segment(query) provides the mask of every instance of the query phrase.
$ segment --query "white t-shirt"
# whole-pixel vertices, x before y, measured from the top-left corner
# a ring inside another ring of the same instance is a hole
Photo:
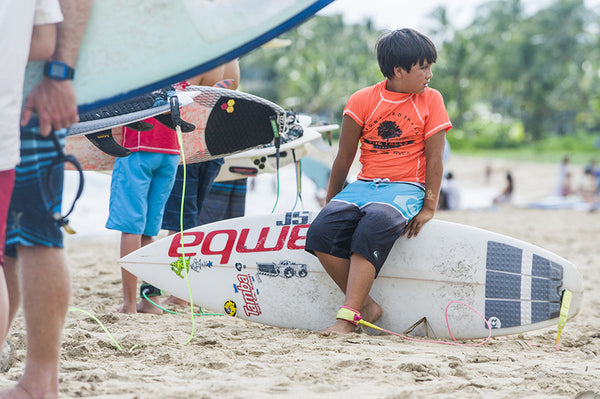
[[[20,139],[20,119],[23,91],[24,71],[28,60],[33,24],[38,25],[62,22],[62,14],[58,0],[10,0],[0,2],[0,36],[6,39],[0,41],[0,86],[2,90],[0,94],[0,171],[12,169],[19,163]]]

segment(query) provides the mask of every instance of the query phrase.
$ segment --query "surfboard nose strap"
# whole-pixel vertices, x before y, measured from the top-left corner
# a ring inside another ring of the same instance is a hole
[[[346,306],[342,306],[338,312],[337,311],[336,319],[341,319],[349,322],[357,326],[362,319],[362,317],[359,312],[354,309],[351,308]]]

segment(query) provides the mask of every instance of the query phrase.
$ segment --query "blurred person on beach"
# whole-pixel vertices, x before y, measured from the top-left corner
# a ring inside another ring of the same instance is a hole
[[[570,166],[569,164],[570,160],[568,156],[564,156],[558,168],[557,179],[555,187],[553,194],[555,196],[564,196],[563,194],[565,190],[565,182],[568,178],[570,174]]]
[[[512,174],[509,169],[506,173],[506,185],[501,194],[494,198],[493,201],[494,204],[511,203],[514,189],[514,184]]]
[[[560,196],[565,197],[566,197],[574,193],[571,182],[572,180],[572,173],[569,171],[567,171],[564,176],[560,192]]]
[[[0,161],[18,165],[14,169],[14,184],[7,221],[4,273],[9,298],[8,325],[12,323],[20,304],[22,294],[27,338],[27,349],[24,372],[16,386],[0,393],[0,398],[58,398],[58,368],[62,333],[70,296],[70,279],[63,251],[62,232],[52,213],[60,210],[64,167],[62,163],[50,167],[58,152],[47,136],[56,134],[59,144],[64,146],[65,129],[78,120],[77,102],[72,81],[72,68],[75,64],[92,5],[92,0],[20,0],[4,2],[0,9],[1,28],[4,32],[1,54],[7,59],[1,63],[3,87],[10,90],[3,95],[10,107],[2,107],[4,115],[0,119],[4,124],[1,134],[9,139],[3,141],[2,153],[8,149],[11,153]],[[18,116],[22,98],[24,65],[31,50],[30,58],[48,59],[45,75],[27,96],[21,117],[20,148],[20,164],[18,153]],[[52,187],[47,187],[48,192],[55,194],[56,208],[49,210],[40,188],[49,172],[52,176]],[[32,33],[32,23],[52,26],[36,30]],[[28,125],[34,112],[37,112],[38,124]],[[40,45],[39,40],[52,40],[49,50],[46,44]],[[54,73],[58,68],[64,72],[62,76]]]
[[[484,181],[486,186],[489,186],[491,180],[492,172],[492,168],[491,164],[487,164],[484,171]]]
[[[306,250],[316,255],[329,275],[345,294],[345,300],[334,324],[323,331],[324,335],[353,332],[359,319],[375,322],[382,315],[382,309],[369,295],[371,287],[397,238],[405,234],[410,238],[418,235],[423,225],[433,218],[437,207],[443,171],[443,156],[446,132],[452,127],[441,94],[427,85],[432,77],[431,66],[437,61],[437,51],[429,38],[411,29],[403,29],[385,33],[378,41],[376,47],[379,66],[386,80],[358,91],[351,96],[344,110],[338,152],[332,168],[327,197],[327,204],[316,217],[306,234]],[[362,168],[357,180],[342,189],[360,142]]]
[[[460,192],[460,188],[454,177],[452,172],[448,172],[444,177],[442,181],[440,192],[439,208],[443,210],[456,210],[460,209],[461,196]]]
[[[583,173],[577,192],[583,198],[585,202],[596,204],[600,203],[600,171],[597,166],[596,160],[592,159],[589,163],[585,165]],[[593,210],[597,209],[597,206],[593,206]]]

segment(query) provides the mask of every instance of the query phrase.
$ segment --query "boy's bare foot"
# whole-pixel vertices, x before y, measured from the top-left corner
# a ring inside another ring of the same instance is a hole
[[[329,336],[335,334],[347,334],[355,332],[356,326],[346,320],[338,319],[335,324],[321,331],[321,336]]]
[[[118,308],[118,312],[120,313],[129,314],[133,314],[137,313],[137,309],[135,304],[131,306],[130,306],[123,304],[119,310]]]
[[[145,299],[141,299],[139,303],[137,305],[137,312],[140,313],[145,313],[161,315],[164,311],[156,306]],[[158,297],[153,297],[153,302],[159,305],[158,301]]]
[[[0,392],[0,399],[32,399],[33,397],[24,389],[19,385],[18,385],[14,387]]]
[[[382,307],[378,304],[369,296],[365,301],[362,307],[361,311],[361,315],[364,320],[369,322],[374,323],[381,318],[382,314]]]
[[[172,295],[171,294],[163,303],[163,305],[172,304],[180,305],[185,306],[189,306],[189,302],[187,302],[183,300]]]

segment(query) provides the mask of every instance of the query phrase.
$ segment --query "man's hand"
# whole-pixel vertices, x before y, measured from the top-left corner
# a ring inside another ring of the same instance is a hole
[[[70,127],[74,123],[78,122],[78,111],[75,93],[72,81],[68,80],[61,81],[45,78],[41,82],[37,84],[27,97],[21,119],[21,125],[24,126],[29,122],[34,111],[37,112],[39,120],[39,131],[42,136],[48,136],[52,130],[57,130]]]

